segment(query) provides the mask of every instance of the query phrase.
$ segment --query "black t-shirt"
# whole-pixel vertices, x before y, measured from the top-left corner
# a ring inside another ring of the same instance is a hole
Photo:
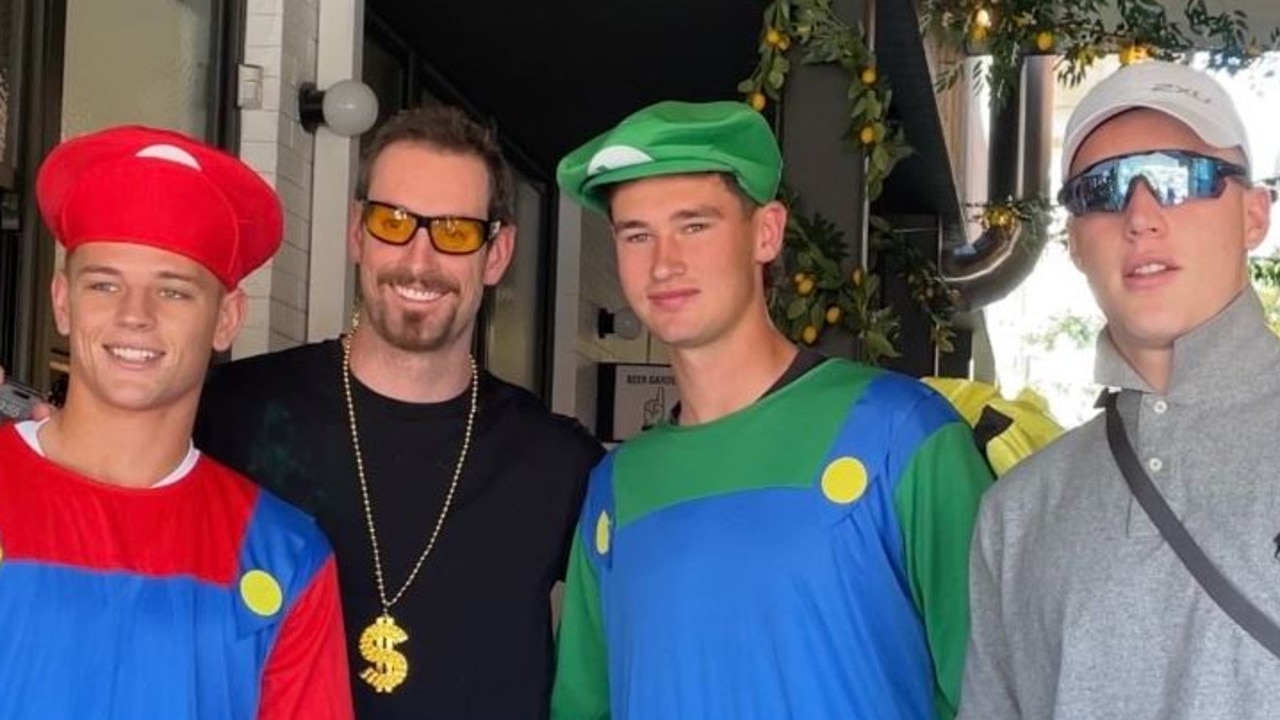
[[[217,366],[204,390],[195,436],[196,446],[315,516],[334,545],[338,563],[357,716],[364,719],[519,720],[546,717],[553,664],[549,592],[562,575],[587,476],[603,450],[578,422],[549,412],[531,393],[482,372],[473,441],[452,506],[434,550],[411,587],[390,612],[410,638],[395,648],[409,659],[409,678],[392,693],[379,695],[357,675],[368,665],[356,648],[360,634],[381,612],[341,383],[341,348],[334,340]],[[389,598],[398,591],[425,546],[451,480],[463,438],[470,393],[436,404],[403,403],[378,395],[351,378],[364,462]]]
[[[760,397],[757,401],[766,397],[780,390],[800,378],[811,370],[829,359],[827,356],[811,348],[800,348],[795,356],[783,373]],[[671,411],[671,422],[678,425],[681,407],[678,401]]]
[[[798,379],[830,358],[811,348],[802,347],[780,377],[762,394],[761,398],[766,397],[780,390]]]

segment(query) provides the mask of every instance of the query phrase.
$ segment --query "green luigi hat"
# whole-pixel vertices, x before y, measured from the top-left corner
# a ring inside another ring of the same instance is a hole
[[[557,178],[561,190],[584,206],[602,213],[607,212],[606,185],[661,175],[713,172],[730,173],[749,197],[762,205],[775,198],[781,176],[782,158],[775,136],[761,114],[744,103],[728,101],[698,103],[663,101],[645,108],[627,117],[619,125],[589,141],[566,156],[558,165]]]

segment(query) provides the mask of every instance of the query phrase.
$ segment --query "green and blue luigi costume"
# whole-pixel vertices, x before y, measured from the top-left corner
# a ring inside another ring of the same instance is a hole
[[[967,555],[978,498],[992,480],[968,426],[939,394],[911,378],[845,360],[823,358],[744,409],[709,423],[685,427],[665,422],[613,450],[593,472],[572,550],[551,714],[559,720],[863,718],[876,719],[950,717],[956,709],[968,628]],[[748,196],[763,204],[775,197],[782,164],[776,140],[763,117],[743,104],[663,102],[639,112],[567,156],[558,167],[561,189],[590,209],[605,210],[607,185],[660,175],[718,172],[733,176]]]

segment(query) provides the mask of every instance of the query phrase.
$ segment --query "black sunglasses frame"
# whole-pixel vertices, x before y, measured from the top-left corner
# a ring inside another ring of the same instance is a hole
[[[1094,163],[1074,175],[1064,183],[1058,194],[1058,203],[1074,216],[1103,212],[1121,212],[1131,201],[1135,181],[1141,180],[1156,198],[1161,207],[1174,207],[1196,199],[1217,199],[1225,191],[1226,180],[1232,178],[1243,178],[1246,185],[1250,173],[1247,167],[1218,158],[1182,149],[1164,149],[1136,152],[1110,157]],[[1215,181],[1208,194],[1193,194],[1190,182],[1187,197],[1177,201],[1166,201],[1156,189],[1150,177],[1144,173],[1135,174],[1124,191],[1123,201],[1117,209],[1088,209],[1079,197],[1081,186],[1096,169],[1131,158],[1162,155],[1188,163],[1195,173],[1195,163],[1210,167]]]
[[[373,238],[385,244],[401,247],[410,244],[420,229],[425,229],[429,241],[435,250],[444,254],[462,256],[477,252],[496,237],[502,226],[502,221],[455,215],[428,216],[420,215],[394,204],[364,198],[360,200],[364,207],[362,211],[362,226]],[[485,229],[481,243],[474,249],[462,252],[443,248],[438,244],[431,231],[431,223],[440,221],[464,221],[478,223]],[[416,222],[414,227],[403,242],[397,242],[383,238],[371,229],[368,223],[371,207],[376,207],[400,213]]]

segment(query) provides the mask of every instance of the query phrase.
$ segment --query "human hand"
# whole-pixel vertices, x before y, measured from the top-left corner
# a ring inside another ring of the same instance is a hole
[[[4,368],[0,366],[0,420],[12,420],[33,419],[38,421],[46,419],[53,414],[54,408],[51,404],[45,401],[38,391],[16,382],[6,383],[6,377]]]

